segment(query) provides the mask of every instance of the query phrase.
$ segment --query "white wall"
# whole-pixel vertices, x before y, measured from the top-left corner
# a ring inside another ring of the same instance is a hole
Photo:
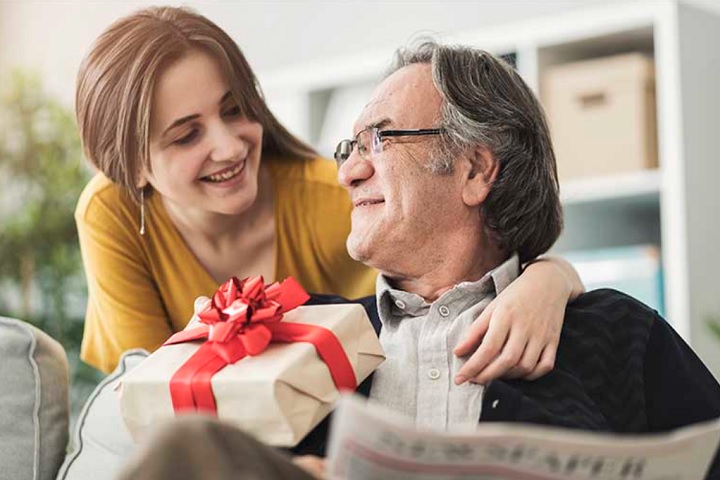
[[[305,61],[401,45],[418,32],[439,34],[473,29],[486,25],[584,7],[590,5],[633,0],[569,0],[399,1],[316,0],[294,1],[227,1],[197,0],[188,2],[169,2],[191,6],[223,27],[237,41],[256,71],[264,72]],[[73,101],[75,75],[79,64],[94,38],[115,19],[140,7],[159,3],[150,1],[91,0],[0,0],[0,74],[17,65],[38,70],[44,76],[46,87],[70,105]]]
[[[631,2],[637,0],[429,0],[421,1],[399,0],[297,0],[293,1],[267,0],[196,0],[185,2],[166,2],[175,5],[184,4],[196,9],[223,27],[238,43],[261,78],[275,69],[308,61],[398,46],[419,33],[439,34],[476,29],[484,26],[600,4]],[[75,76],[79,63],[95,37],[115,19],[140,7],[161,3],[153,0],[0,0],[0,74],[17,65],[39,71],[45,78],[45,86],[70,106],[73,100]],[[684,0],[689,2],[720,11],[720,0]]]

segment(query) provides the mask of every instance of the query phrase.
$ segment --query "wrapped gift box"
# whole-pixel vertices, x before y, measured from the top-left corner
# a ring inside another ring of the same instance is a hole
[[[294,446],[330,413],[339,394],[327,366],[321,359],[312,343],[271,343],[265,351],[256,356],[248,356],[214,374],[211,381],[219,418],[234,424],[267,444],[278,446]],[[169,385],[170,378],[196,352],[202,341],[162,346],[123,379],[121,391],[121,409],[125,422],[135,441],[139,441],[160,420],[175,416]],[[331,330],[340,342],[351,364],[359,385],[385,358],[378,339],[363,307],[356,304],[301,306],[285,314],[281,321],[320,326]]]

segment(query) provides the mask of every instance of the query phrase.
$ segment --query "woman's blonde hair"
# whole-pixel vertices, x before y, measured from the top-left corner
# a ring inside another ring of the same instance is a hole
[[[231,93],[245,115],[263,126],[263,154],[311,158],[317,155],[312,148],[288,132],[268,109],[255,75],[237,45],[222,29],[206,18],[186,8],[170,7],[151,7],[136,12],[113,23],[96,41],[80,66],[77,80],[76,99],[76,115],[85,153],[90,162],[114,182],[122,186],[137,203],[140,198],[140,189],[136,184],[143,165],[150,171],[149,152],[149,139],[153,89],[159,77],[166,67],[183,57],[191,50],[203,50],[218,61],[230,84]]]

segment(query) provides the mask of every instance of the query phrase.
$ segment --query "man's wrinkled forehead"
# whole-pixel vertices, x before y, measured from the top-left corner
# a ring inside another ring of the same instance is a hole
[[[430,65],[422,64],[415,64],[401,68],[382,81],[376,88],[355,124],[354,134],[368,127],[391,128],[425,128],[435,125],[440,116],[442,102],[441,97],[433,83]]]

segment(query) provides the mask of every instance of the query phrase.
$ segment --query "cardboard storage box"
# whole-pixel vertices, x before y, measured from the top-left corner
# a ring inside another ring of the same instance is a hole
[[[581,177],[598,176],[656,168],[658,164],[655,104],[654,67],[652,60],[639,52],[554,66],[543,76],[542,100],[548,116],[557,159],[559,178],[565,180]]]

